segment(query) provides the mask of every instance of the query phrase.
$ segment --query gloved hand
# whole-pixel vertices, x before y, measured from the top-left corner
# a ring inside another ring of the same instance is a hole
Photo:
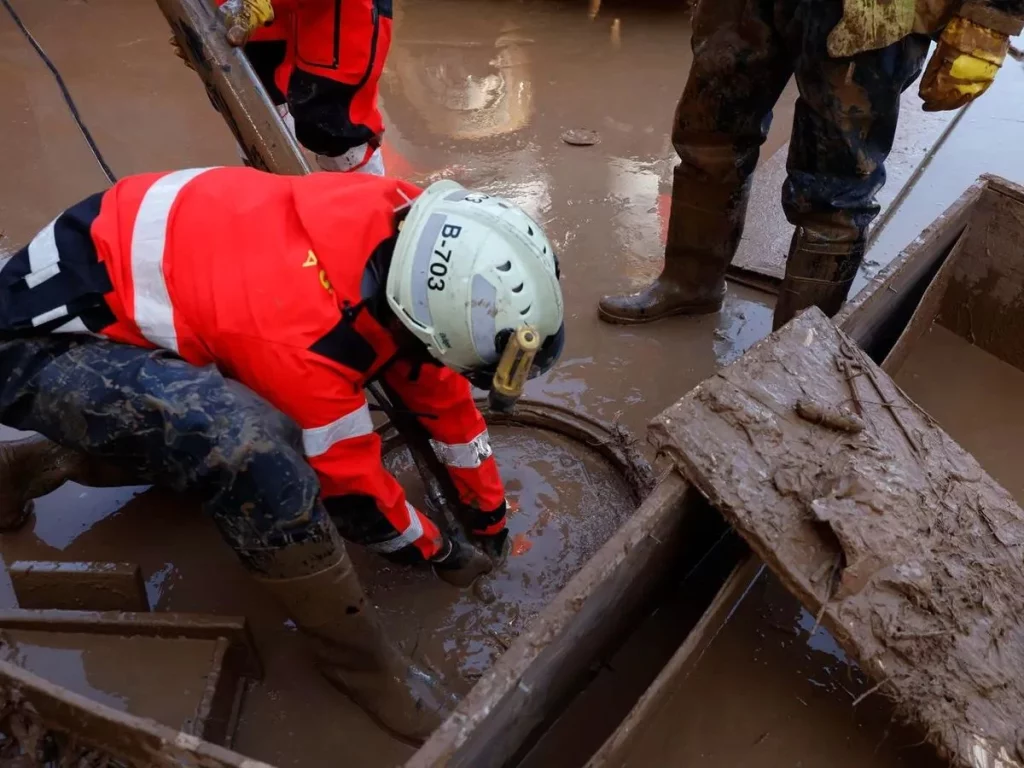
[[[223,19],[227,32],[226,36],[229,43],[233,46],[243,46],[257,29],[274,21],[275,15],[271,0],[228,0],[219,7],[219,13]]]
[[[186,67],[194,71],[194,68],[190,60],[181,47],[176,36],[172,34],[169,40],[169,42],[175,55],[182,60]]]
[[[506,560],[508,556],[510,547],[509,532],[508,528],[502,528],[499,532],[489,535],[481,535],[471,536],[473,543],[483,551],[491,560],[495,567],[501,566]]]
[[[448,542],[449,549],[431,563],[439,578],[454,586],[462,588],[471,586],[478,577],[490,572],[493,568],[492,560],[482,552],[469,544],[450,538]]]
[[[931,57],[921,81],[919,91],[925,111],[938,111],[956,109],[975,99],[989,88],[1003,62],[1009,47],[1009,39],[1007,35],[955,15],[942,32],[937,49]]]
[[[485,511],[467,506],[463,507],[459,518],[467,530],[470,540],[486,554],[491,558],[495,566],[500,566],[507,558],[509,546],[509,532],[505,524],[508,507],[508,500],[502,500],[501,504],[493,510]]]

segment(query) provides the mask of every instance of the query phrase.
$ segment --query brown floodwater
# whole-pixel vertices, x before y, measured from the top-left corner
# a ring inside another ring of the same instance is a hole
[[[1024,373],[938,324],[933,324],[917,343],[894,377],[897,384],[919,405],[960,445],[977,459],[986,472],[1011,493],[1019,504],[1024,504],[1024,477],[1020,470],[1021,449],[1024,444],[1024,403],[1021,398],[1024,387]]]
[[[607,326],[596,319],[595,304],[604,292],[635,288],[659,272],[674,153],[667,133],[691,61],[689,15],[684,3],[551,0],[405,0],[396,4],[395,40],[380,94],[387,125],[384,151],[390,173],[423,183],[449,176],[517,201],[542,223],[558,249],[564,274],[567,350],[553,371],[529,384],[528,395],[566,405],[607,421],[617,419],[641,436],[648,420],[769,331],[772,299],[749,289],[731,285],[722,313],[631,328]],[[247,576],[191,499],[143,489],[94,490],[70,485],[42,500],[24,531],[0,537],[3,561],[26,559],[139,562],[153,609],[248,616],[266,669],[266,677],[247,697],[235,746],[245,753],[281,766],[324,765],[338,760],[369,767],[399,765],[412,751],[388,737],[317,675],[295,628]],[[491,582],[498,599],[488,607],[413,570],[391,568],[364,556],[359,563],[375,602],[404,646],[442,670],[463,691],[621,521],[623,490],[586,451],[537,434],[514,438],[498,431],[497,454],[519,511],[509,519],[521,551]],[[61,72],[104,156],[117,175],[178,167],[238,164],[233,141],[195,78],[169,51],[166,26],[154,3],[134,0],[10,0]],[[107,184],[43,63],[0,8],[0,233],[0,252],[19,246],[63,208]],[[651,629],[639,647],[623,654],[598,703],[636,697],[637,680],[652,673],[674,646]],[[791,89],[780,106],[761,160],[769,157],[786,141],[794,96]],[[537,761],[537,766],[579,764],[600,734],[587,732],[577,755]],[[568,146],[560,137],[568,129],[595,130],[601,141],[589,147]],[[580,718],[584,728],[613,728],[612,707],[599,703],[600,714]],[[15,605],[6,571],[0,570],[0,607]],[[991,126],[965,122],[976,142]]]
[[[208,677],[214,666],[215,641],[172,638],[137,637],[0,629],[0,658],[20,665],[44,678],[115,709],[146,717],[179,729],[195,720]]]
[[[939,768],[942,764],[917,733],[903,727],[894,719],[892,705],[882,696],[872,694],[858,701],[873,685],[804,608],[768,572],[764,572],[732,611],[729,618],[687,677],[676,681],[670,696],[639,728],[630,748],[612,768],[640,768],[646,766],[723,768],[752,764],[769,768]]]
[[[511,427],[491,428],[491,442],[499,461],[511,510],[508,521],[512,547],[505,564],[484,580],[495,598],[485,603],[472,591],[456,590],[435,578],[431,571],[396,567],[365,553],[354,554],[371,598],[379,608],[391,635],[416,659],[440,671],[452,689],[464,694],[552,598],[617,529],[636,506],[624,481],[611,471],[606,461],[584,446],[554,433]],[[388,465],[423,509],[422,485],[405,448],[389,457]]]

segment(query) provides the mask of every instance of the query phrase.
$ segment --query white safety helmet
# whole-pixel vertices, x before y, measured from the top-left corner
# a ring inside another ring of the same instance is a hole
[[[413,203],[399,233],[387,279],[387,301],[401,322],[425,345],[435,360],[469,377],[478,387],[487,388],[508,338],[521,326],[530,325],[544,340],[535,361],[533,375],[548,370],[559,357],[564,339],[563,305],[556,254],[540,227],[521,209],[506,200],[467,189],[452,180],[435,181]]]

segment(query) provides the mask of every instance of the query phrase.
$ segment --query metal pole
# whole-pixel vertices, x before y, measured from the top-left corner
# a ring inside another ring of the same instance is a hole
[[[206,87],[208,95],[243,149],[253,167],[283,175],[302,175],[311,172],[299,146],[279,116],[243,52],[227,43],[224,30],[214,8],[204,0],[157,0],[180,46]]]

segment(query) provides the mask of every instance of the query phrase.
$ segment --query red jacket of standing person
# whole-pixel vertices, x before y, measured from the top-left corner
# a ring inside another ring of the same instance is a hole
[[[379,146],[384,129],[383,120],[377,106],[378,84],[390,46],[392,31],[392,0],[273,0],[273,22],[253,30],[245,47],[246,54],[275,104],[286,104],[293,119],[296,137],[303,146],[319,156],[320,165],[326,170],[358,170],[368,163]],[[226,10],[234,4],[220,0]],[[244,8],[244,0],[238,0],[234,5]]]

